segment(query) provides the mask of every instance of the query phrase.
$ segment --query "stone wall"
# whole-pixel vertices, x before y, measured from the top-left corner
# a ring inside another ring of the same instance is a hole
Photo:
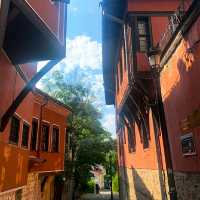
[[[28,175],[27,184],[22,191],[22,200],[39,200],[40,198],[40,182],[38,173],[29,173]]]
[[[177,190],[178,200],[200,200],[200,173],[184,173],[176,172],[174,173],[175,177],[176,187]]]
[[[124,167],[119,167],[119,184],[120,182],[119,186],[119,190],[120,200],[128,200],[128,184],[127,175],[125,174],[126,172],[126,170],[124,170]]]
[[[40,184],[39,175],[36,173],[30,173],[29,175],[28,173],[27,185],[19,189],[13,190],[0,194],[0,200],[19,200],[17,199],[24,200],[39,200],[41,199],[40,194]]]
[[[128,199],[131,200],[160,200],[167,199],[167,196],[165,192],[164,191],[164,195],[162,196],[160,179],[158,170],[142,169],[132,169],[126,168],[126,170],[128,181]],[[166,179],[165,182],[166,184]]]

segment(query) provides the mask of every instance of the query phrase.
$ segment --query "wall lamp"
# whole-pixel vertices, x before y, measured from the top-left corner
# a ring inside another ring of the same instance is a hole
[[[152,47],[147,54],[150,66],[152,71],[158,72],[159,73],[161,69],[160,64],[161,56],[161,52],[159,48],[157,47]]]

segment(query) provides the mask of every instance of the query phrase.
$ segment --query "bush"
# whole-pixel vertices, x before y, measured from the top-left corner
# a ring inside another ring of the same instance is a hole
[[[87,191],[85,192],[90,193],[94,193],[94,189],[95,185],[94,179],[93,181],[92,179],[88,181],[87,184]]]
[[[112,178],[112,184],[113,192],[119,192],[119,187],[118,178],[118,174],[114,174],[116,175]]]

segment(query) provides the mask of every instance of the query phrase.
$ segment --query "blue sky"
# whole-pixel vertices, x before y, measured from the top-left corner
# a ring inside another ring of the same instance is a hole
[[[104,128],[110,132],[115,136],[115,117],[114,110],[113,106],[106,106],[105,102],[103,86],[102,67],[102,54],[101,31],[101,9],[99,5],[100,0],[71,0],[71,1],[68,7],[68,18],[67,41],[67,47],[66,58],[62,60],[60,64],[56,66],[53,70],[58,70],[62,71],[65,75],[66,81],[75,82],[73,83],[80,82],[86,87],[89,87],[94,96],[94,103],[97,108],[101,111],[103,117],[101,121]]]

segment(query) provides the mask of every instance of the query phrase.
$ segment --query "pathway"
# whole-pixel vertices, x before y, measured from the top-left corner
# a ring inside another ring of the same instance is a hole
[[[99,192],[101,193],[97,195],[95,194],[84,194],[81,198],[81,200],[110,200],[110,191],[101,191],[103,192]],[[119,200],[118,194],[116,192],[114,195],[114,200]]]

